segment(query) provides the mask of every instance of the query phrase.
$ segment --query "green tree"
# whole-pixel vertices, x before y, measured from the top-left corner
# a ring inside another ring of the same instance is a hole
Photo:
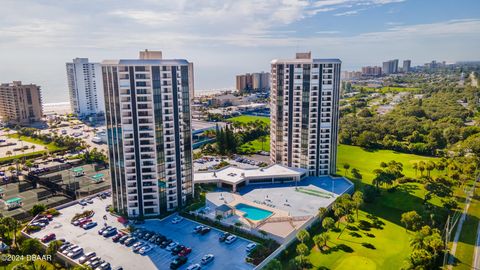
[[[279,260],[275,259],[273,259],[262,269],[267,270],[281,270],[283,269],[282,265]]]
[[[335,226],[335,222],[333,218],[329,217],[325,217],[322,221],[322,227],[326,230],[328,231],[329,230],[333,229]]]
[[[297,238],[302,244],[308,241],[309,241],[310,237],[310,235],[307,230],[303,229],[299,231],[296,236]]]
[[[421,225],[422,221],[422,217],[415,211],[408,211],[410,212],[406,212],[401,215],[401,224],[402,222],[405,226],[406,232],[408,229],[415,230]]]
[[[36,254],[41,254],[42,250],[43,250],[42,245],[38,239],[32,238],[31,239],[27,239],[21,243],[20,250],[23,255]]]
[[[359,217],[359,210],[361,206],[362,206],[364,202],[363,193],[359,191],[357,191],[353,194],[352,198],[356,213],[357,221]]]
[[[351,166],[347,163],[345,163],[344,162],[343,167],[345,170],[345,177],[347,175],[348,171],[348,170],[350,167]]]
[[[360,169],[354,168],[352,168],[351,171],[352,176],[356,179],[361,180],[362,180],[362,175],[359,170]]]
[[[43,204],[35,204],[30,211],[31,215],[34,216],[35,216],[47,210],[47,207]]]
[[[328,244],[327,244],[330,239],[330,235],[327,233],[320,233],[322,234],[318,234],[313,237],[313,240],[315,244],[320,250],[324,247],[328,247]]]
[[[296,248],[296,252],[298,255],[307,256],[309,255],[309,250],[307,246],[303,243],[299,243],[301,244],[298,244]]]

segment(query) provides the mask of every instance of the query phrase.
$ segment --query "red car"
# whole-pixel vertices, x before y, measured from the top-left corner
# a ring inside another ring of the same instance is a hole
[[[50,241],[55,239],[56,237],[57,236],[53,233],[46,235],[40,240],[44,243],[46,243]]]
[[[81,226],[90,222],[92,222],[92,220],[87,218],[88,219],[84,219],[79,222],[79,226]]]
[[[192,249],[187,247],[184,248],[184,249],[180,251],[178,255],[181,256],[187,256],[191,253]]]
[[[112,236],[112,241],[114,242],[118,242],[123,235],[124,237],[124,234],[120,232],[121,233],[116,234],[113,238]]]

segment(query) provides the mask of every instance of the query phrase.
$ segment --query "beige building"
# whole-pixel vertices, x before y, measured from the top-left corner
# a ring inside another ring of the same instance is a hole
[[[28,84],[24,85],[19,81],[13,81],[13,83],[5,83],[0,85],[0,116],[4,122],[8,122],[14,124],[29,124],[40,120],[43,114],[41,92],[40,87],[34,84]]]

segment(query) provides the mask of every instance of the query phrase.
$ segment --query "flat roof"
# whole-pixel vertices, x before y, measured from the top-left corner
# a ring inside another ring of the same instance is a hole
[[[150,65],[154,66],[159,65],[188,65],[189,63],[187,60],[183,59],[120,59],[116,60],[106,60],[102,61],[101,65],[125,65],[129,66],[140,65]]]
[[[293,64],[299,63],[297,64],[306,63],[341,63],[341,60],[336,58],[326,58],[324,59],[275,59],[271,61],[271,64],[278,64],[282,63]]]
[[[232,184],[237,184],[243,182],[246,178],[250,178],[287,177],[291,177],[300,176],[308,171],[301,168],[290,168],[279,164],[275,164],[270,166],[262,168],[245,169],[232,166],[228,166],[218,170],[211,172],[200,172],[194,173],[194,182],[211,182],[220,180]]]

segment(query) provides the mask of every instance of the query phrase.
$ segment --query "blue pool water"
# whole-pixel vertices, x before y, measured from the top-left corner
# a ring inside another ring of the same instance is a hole
[[[244,217],[254,221],[257,221],[262,220],[270,216],[273,212],[255,207],[241,203],[235,206],[236,209],[245,213]]]

